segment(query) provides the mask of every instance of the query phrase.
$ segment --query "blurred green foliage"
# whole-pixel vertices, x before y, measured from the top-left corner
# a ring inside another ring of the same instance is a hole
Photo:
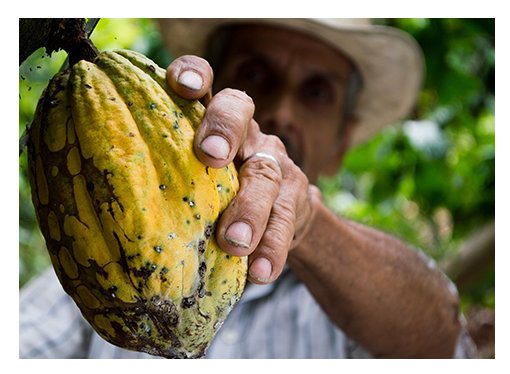
[[[392,233],[421,249],[438,261],[458,251],[466,235],[495,218],[495,24],[494,19],[383,19],[377,23],[398,27],[413,35],[423,49],[426,61],[426,79],[412,117],[385,130],[369,142],[351,151],[346,157],[343,169],[333,178],[321,180],[320,186],[327,204],[336,212],[350,218]],[[494,307],[494,268],[464,297],[464,302],[475,302]]]
[[[495,19],[423,19],[377,19],[376,23],[388,25],[402,29],[414,36],[424,51],[427,69],[425,83],[412,117],[388,128],[370,141],[350,151],[345,160],[343,169],[334,177],[319,181],[325,202],[337,213],[394,234],[427,253],[438,261],[455,253],[469,233],[495,217]],[[154,23],[147,19],[102,19],[92,34],[92,40],[99,50],[129,48],[145,54],[162,66],[167,66],[172,59],[162,45],[159,33]],[[26,175],[26,154],[20,158],[19,188],[20,216],[19,287],[49,264],[42,237],[37,228]],[[38,98],[51,77],[58,71],[65,59],[65,52],[54,53],[50,59],[41,50],[36,52],[20,68],[20,103],[19,114],[20,136],[32,116]],[[494,270],[492,269],[463,299],[464,303],[481,303],[494,308]]]

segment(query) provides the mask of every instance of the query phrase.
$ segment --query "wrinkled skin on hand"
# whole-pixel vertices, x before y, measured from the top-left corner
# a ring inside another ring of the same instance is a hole
[[[185,99],[200,99],[207,108],[205,115],[196,132],[195,141],[195,151],[198,158],[205,164],[214,168],[221,168],[234,161],[239,170],[240,190],[238,194],[223,214],[217,228],[217,239],[220,246],[225,252],[235,256],[249,256],[249,280],[254,283],[261,284],[273,282],[280,274],[287,259],[288,251],[295,247],[306,231],[313,214],[312,200],[321,198],[317,188],[309,183],[307,178],[301,170],[288,156],[283,143],[278,137],[262,133],[258,124],[253,118],[255,107],[251,98],[244,92],[232,89],[224,89],[212,96],[213,72],[207,61],[195,56],[182,56],[174,61],[167,69],[167,81],[176,93]],[[280,165],[267,158],[261,157],[248,158],[259,151],[275,157]]]

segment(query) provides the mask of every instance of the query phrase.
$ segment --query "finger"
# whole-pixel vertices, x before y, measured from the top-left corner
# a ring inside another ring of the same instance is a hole
[[[265,231],[275,201],[279,194],[282,176],[278,166],[273,161],[263,158],[251,158],[244,163],[239,171],[240,189],[233,201],[223,213],[218,225],[217,239],[221,248],[231,255],[240,256],[246,256],[255,250]]]
[[[209,103],[203,119],[196,131],[195,138],[195,152],[198,158],[206,165],[215,168],[221,168],[227,166],[234,158],[245,139],[248,127],[252,119],[255,107],[251,98],[241,91],[230,89],[224,89],[214,96]]]
[[[211,90],[213,79],[213,70],[206,60],[197,56],[185,55],[174,60],[167,69],[166,79],[171,88],[176,94],[185,99],[192,100],[206,98],[211,96]]]
[[[306,221],[310,219],[311,209],[309,202],[308,182],[306,177],[293,165],[289,171],[288,167],[281,185],[280,194],[274,203],[271,212],[265,231],[256,249],[250,254],[249,261],[249,275],[248,279],[253,283],[262,284],[273,282],[280,275],[287,260],[288,251],[291,246],[297,231],[302,231],[299,221]]]
[[[257,284],[264,284],[272,282],[280,275],[286,262],[289,247],[291,243],[293,235],[293,212],[283,205],[279,203],[275,203],[263,237],[256,249],[249,257],[249,262],[248,280]]]

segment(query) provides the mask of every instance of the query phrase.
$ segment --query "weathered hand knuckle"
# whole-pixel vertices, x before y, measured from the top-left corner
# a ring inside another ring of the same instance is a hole
[[[280,138],[274,135],[266,135],[265,141],[271,148],[275,149],[278,153],[285,152],[285,146]]]
[[[223,121],[227,123],[225,123],[225,127],[233,127],[231,126],[237,127],[241,124],[245,122],[244,118],[244,114],[240,110],[236,108],[232,108],[232,109],[224,113],[224,116]]]
[[[248,106],[255,108],[255,105],[253,99],[246,93],[242,91],[238,91],[241,95],[242,98]]]
[[[264,179],[273,182],[278,185],[281,183],[282,177],[279,169],[277,170],[278,166],[273,162],[269,160],[263,159],[254,159],[247,162],[244,166],[245,170],[244,171],[246,175],[260,179]]]
[[[304,188],[308,189],[309,183],[308,177],[307,177],[301,169],[296,166],[295,166],[294,170],[297,177],[298,183]]]
[[[242,91],[236,90],[232,90],[231,95],[242,102],[244,111],[250,113],[250,117],[252,117],[254,113],[255,109],[255,105],[253,100],[249,95]]]
[[[282,256],[286,249],[287,244],[286,240],[287,236],[287,231],[282,224],[273,228],[271,238],[267,242],[269,247],[272,248],[274,257],[278,257]]]
[[[214,128],[215,133],[223,133],[227,138],[231,138],[233,134],[232,129],[238,127],[242,122],[242,115],[238,110],[233,109],[228,111],[216,110],[210,110],[207,114],[206,128],[210,131]]]
[[[289,158],[287,157],[285,165],[285,178],[290,181],[291,181],[292,185],[296,185],[300,188],[304,186],[308,187],[308,179],[301,169]]]
[[[238,90],[238,89],[229,88],[225,88],[220,91],[226,96],[231,97],[244,101],[244,102],[253,104],[253,101],[251,97],[243,91]]]
[[[295,204],[291,201],[285,198],[281,198],[278,202],[275,202],[275,208],[274,210],[276,215],[279,216],[280,220],[284,222],[289,226],[293,226],[295,219],[296,214],[294,207]]]
[[[205,59],[201,57],[194,55],[184,55],[177,58],[176,61],[184,65],[190,65],[194,68],[203,67],[207,69],[211,69],[210,66],[209,62]]]

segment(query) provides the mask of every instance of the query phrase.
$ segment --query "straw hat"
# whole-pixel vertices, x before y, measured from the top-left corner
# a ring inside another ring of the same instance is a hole
[[[416,41],[405,32],[391,27],[371,25],[369,19],[292,19],[288,18],[268,19],[230,19],[209,18],[205,19],[158,19],[162,35],[165,43],[174,56],[189,54],[205,57],[206,46],[221,27],[237,24],[265,24],[289,28],[314,37],[325,42],[351,59],[360,71],[364,83],[354,112],[360,120],[352,139],[352,144],[359,144],[386,126],[391,124],[408,114],[415,102],[422,83],[424,71],[424,61],[421,50]]]

